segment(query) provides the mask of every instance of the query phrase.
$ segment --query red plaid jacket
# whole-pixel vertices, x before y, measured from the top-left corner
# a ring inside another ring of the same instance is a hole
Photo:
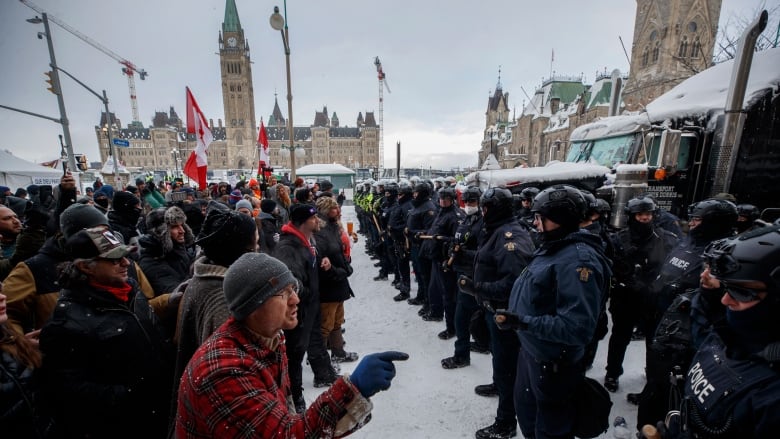
[[[176,438],[326,438],[347,434],[363,425],[369,417],[357,412],[370,412],[370,404],[346,378],[340,378],[309,407],[304,415],[295,414],[289,394],[290,386],[284,337],[276,350],[272,351],[260,343],[254,342],[242,325],[231,317],[198,349],[189,363],[180,383],[176,424]]]

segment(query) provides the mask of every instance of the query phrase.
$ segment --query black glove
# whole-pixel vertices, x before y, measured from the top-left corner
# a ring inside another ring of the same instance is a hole
[[[494,319],[499,329],[504,330],[516,330],[520,329],[525,330],[529,326],[521,320],[521,316],[510,312],[506,310],[496,310]]]
[[[474,297],[478,297],[478,294],[476,286],[473,280],[469,277],[465,275],[460,275],[458,278],[458,286],[460,290],[467,294],[474,296]]]

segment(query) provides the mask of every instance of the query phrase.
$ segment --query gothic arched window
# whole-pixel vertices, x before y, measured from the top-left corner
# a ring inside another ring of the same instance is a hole
[[[652,63],[656,63],[657,62],[659,58],[660,44],[659,42],[656,42],[652,52]]]
[[[694,40],[692,46],[691,54],[691,58],[697,58],[702,55],[701,50],[701,45],[698,35]]]
[[[646,67],[648,63],[649,55],[649,49],[650,48],[646,47],[645,48],[642,55],[641,62],[642,67]]]
[[[679,47],[678,56],[680,58],[684,58],[687,56],[688,52],[688,38],[687,36],[683,36]]]

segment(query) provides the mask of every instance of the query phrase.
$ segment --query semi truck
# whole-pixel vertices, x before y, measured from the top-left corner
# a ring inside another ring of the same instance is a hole
[[[596,193],[613,204],[612,226],[619,227],[624,224],[623,207],[628,199],[641,192],[651,192],[662,207],[685,219],[687,205],[723,193],[731,193],[741,203],[748,203],[774,212],[780,203],[780,47],[754,53],[755,40],[766,25],[767,15],[765,11],[743,34],[735,59],[712,67],[689,78],[648,104],[643,111],[637,114],[608,117],[579,127],[572,132],[566,162],[584,164],[598,164],[612,169],[605,184],[596,189]]]

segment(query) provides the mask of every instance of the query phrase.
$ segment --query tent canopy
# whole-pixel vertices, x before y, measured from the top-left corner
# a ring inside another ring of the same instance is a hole
[[[311,176],[334,175],[354,175],[356,171],[339,164],[311,164],[296,169],[296,174],[299,176]]]
[[[0,185],[7,186],[13,189],[20,187],[26,187],[31,184],[42,185],[50,185],[54,186],[58,185],[62,176],[62,171],[54,169],[30,162],[15,156],[7,151],[0,151]]]

